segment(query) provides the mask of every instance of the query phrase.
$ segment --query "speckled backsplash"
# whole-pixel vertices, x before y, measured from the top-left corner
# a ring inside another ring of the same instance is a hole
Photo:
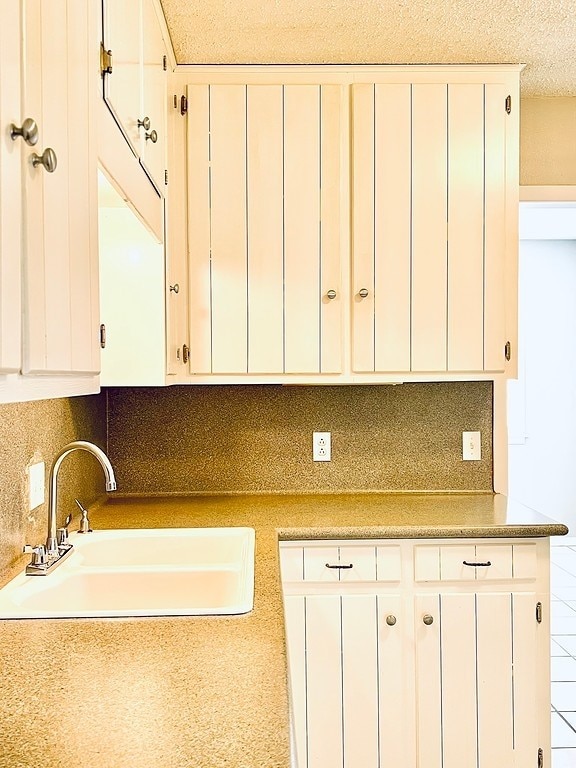
[[[167,388],[108,389],[109,455],[116,470],[119,491],[158,493],[199,492],[307,492],[407,490],[492,490],[492,382],[448,382],[376,386],[179,386]],[[323,463],[312,462],[312,431],[332,432],[332,462]],[[462,462],[462,431],[480,430],[482,434],[482,461]]]
[[[11,567],[29,560],[29,556],[22,557],[23,543],[38,544],[45,542],[47,530],[48,473],[54,457],[63,446],[75,439],[89,440],[106,448],[106,400],[104,395],[90,396],[0,405],[0,583],[4,581]],[[104,479],[99,464],[89,454],[77,452],[63,462],[59,480],[59,523],[69,511],[76,512],[75,496],[88,504],[104,491]],[[29,513],[28,504],[27,466],[38,461],[44,461],[46,466],[46,502]]]

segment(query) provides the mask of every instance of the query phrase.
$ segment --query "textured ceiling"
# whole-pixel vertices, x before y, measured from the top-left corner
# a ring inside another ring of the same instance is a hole
[[[410,63],[527,63],[522,78],[522,96],[576,96],[576,0],[161,0],[178,64],[239,64]]]

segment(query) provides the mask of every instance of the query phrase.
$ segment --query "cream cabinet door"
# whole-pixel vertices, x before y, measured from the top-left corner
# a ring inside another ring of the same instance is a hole
[[[142,16],[142,102],[141,113],[150,120],[150,130],[140,130],[140,150],[141,162],[160,190],[165,184],[164,175],[167,168],[166,157],[167,119],[166,98],[166,50],[153,0],[142,0],[141,10]]]
[[[24,32],[23,113],[34,118],[39,126],[39,144],[24,149],[23,181],[25,258],[24,263],[24,348],[23,373],[87,374],[99,371],[97,240],[97,177],[94,109],[98,86],[97,7],[95,3],[79,3],[74,0],[54,0],[48,4],[35,0],[24,0]],[[46,168],[38,159],[49,155],[57,164],[54,170],[46,159]]]
[[[505,342],[504,285],[506,247],[506,87],[482,82],[353,84],[352,89],[352,190],[353,246],[352,311],[353,370],[357,372],[442,372],[503,371]]]
[[[21,29],[20,4],[11,0],[1,0],[0,15],[2,22],[0,26],[0,127],[1,131],[0,146],[0,373],[19,372],[21,362],[21,297],[22,219],[21,164],[22,153],[25,146],[23,138],[11,139],[11,124],[20,127],[26,116],[21,112],[20,95],[21,71]]]
[[[341,85],[264,85],[225,84],[188,86],[188,211],[190,262],[190,310],[191,372],[223,374],[312,373],[334,373],[342,370],[342,303],[340,279],[340,197]]]

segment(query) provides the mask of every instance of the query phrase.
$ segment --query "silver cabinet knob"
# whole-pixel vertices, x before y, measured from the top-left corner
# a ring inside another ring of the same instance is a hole
[[[149,133],[145,133],[145,139],[146,141],[150,140],[154,145],[156,143],[158,139],[158,135],[156,130],[153,130]]]
[[[427,614],[423,616],[423,623],[428,626],[432,624],[434,620],[432,615]]]
[[[396,624],[397,620],[395,616],[393,615],[389,615],[386,617],[386,621],[387,625],[392,626],[394,626]]]
[[[143,120],[138,120],[138,127],[143,127],[145,131],[149,130],[151,126],[151,122],[149,117],[147,116],[142,119]]]
[[[368,289],[364,288],[363,288],[359,290],[358,294],[361,298],[365,298],[368,297],[369,293]]]
[[[180,293],[179,292],[179,284],[177,283],[173,284],[175,285],[170,285],[170,292],[174,292],[176,294]]]
[[[328,299],[332,300],[336,298],[337,294],[337,293],[335,290],[331,289],[329,290],[328,290],[326,295]]]
[[[32,153],[31,158],[32,165],[35,167],[41,164],[47,172],[52,173],[56,170],[57,164],[57,159],[56,154],[52,148],[46,148],[41,156],[35,153]]]
[[[26,118],[23,122],[21,127],[16,126],[13,122],[10,126],[10,136],[13,141],[20,137],[24,140],[27,145],[32,146],[36,145],[39,135],[38,127],[35,121],[30,118]]]

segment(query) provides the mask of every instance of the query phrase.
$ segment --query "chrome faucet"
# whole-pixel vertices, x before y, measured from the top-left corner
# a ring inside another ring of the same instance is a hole
[[[59,550],[57,536],[57,525],[56,521],[57,511],[57,487],[58,473],[63,459],[69,454],[76,450],[85,450],[97,458],[103,468],[106,480],[106,491],[116,491],[116,482],[113,469],[107,456],[98,446],[86,441],[74,441],[65,446],[56,456],[49,475],[48,532],[46,544],[46,551],[48,555],[53,557],[58,554]]]

